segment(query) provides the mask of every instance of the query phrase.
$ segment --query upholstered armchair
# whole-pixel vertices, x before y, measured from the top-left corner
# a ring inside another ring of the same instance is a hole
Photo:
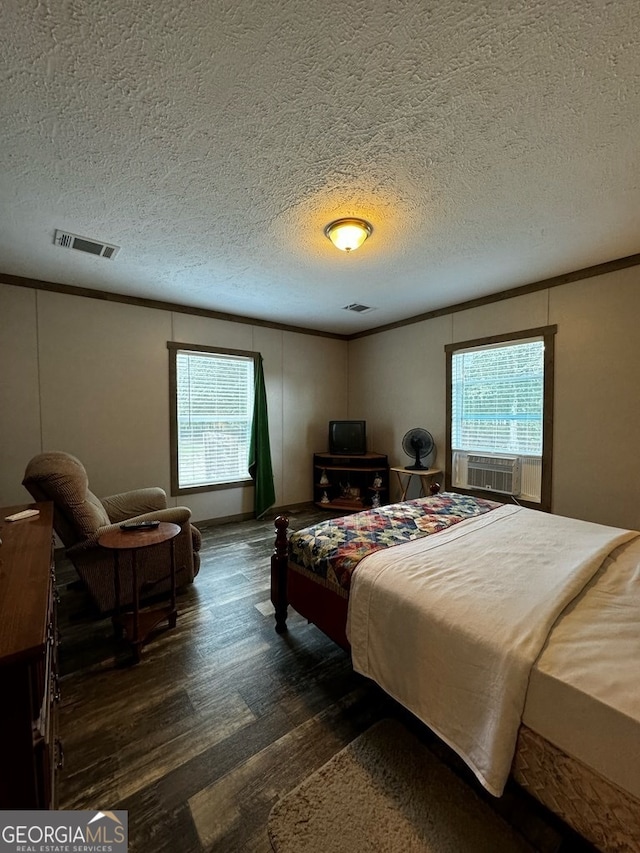
[[[53,451],[36,455],[27,465],[23,484],[36,501],[52,501],[54,505],[54,529],[65,547],[66,554],[74,566],[100,612],[107,612],[113,609],[115,601],[114,584],[114,552],[98,545],[98,536],[109,529],[117,527],[124,521],[158,520],[179,524],[182,532],[174,539],[177,585],[182,586],[192,582],[199,571],[201,538],[199,530],[190,523],[191,511],[186,507],[167,508],[165,491],[160,488],[144,488],[99,499],[89,490],[87,472],[80,461],[68,453]],[[152,597],[168,590],[170,585],[169,571],[170,551],[165,543],[140,549],[137,556],[137,563],[142,599]],[[120,555],[121,577],[121,604],[132,602],[131,572],[126,570],[130,554],[125,551]]]

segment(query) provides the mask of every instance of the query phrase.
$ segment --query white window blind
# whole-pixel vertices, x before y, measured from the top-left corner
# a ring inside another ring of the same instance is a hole
[[[180,489],[238,481],[249,479],[248,460],[254,396],[254,359],[250,357],[208,352],[178,350],[176,354],[178,467],[178,484]]]
[[[544,391],[544,342],[541,338],[457,351],[452,354],[452,449],[457,450],[478,451],[542,456],[543,441]]]

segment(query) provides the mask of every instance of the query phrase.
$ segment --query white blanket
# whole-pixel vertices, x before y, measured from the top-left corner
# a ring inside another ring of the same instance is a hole
[[[348,631],[355,670],[370,678],[427,724],[467,762],[484,786],[498,797],[502,792],[509,773],[526,696],[528,677],[557,617],[595,573],[606,556],[618,545],[637,536],[637,532],[607,527],[514,506],[503,506],[485,515],[461,523],[440,533],[376,552],[363,560],[353,574],[349,605]]]

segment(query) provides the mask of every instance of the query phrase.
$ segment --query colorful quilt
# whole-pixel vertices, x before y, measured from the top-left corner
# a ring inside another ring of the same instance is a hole
[[[446,492],[435,496],[420,498],[365,511],[343,517],[327,520],[292,534],[289,541],[289,562],[292,567],[314,575],[325,584],[349,591],[353,570],[365,556],[378,550],[436,533],[466,519],[481,515],[502,505],[498,502]]]

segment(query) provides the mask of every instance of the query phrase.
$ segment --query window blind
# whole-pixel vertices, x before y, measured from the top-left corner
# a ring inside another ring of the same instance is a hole
[[[254,394],[254,360],[250,357],[204,352],[180,351],[176,353],[178,463],[178,483],[180,488],[186,488],[245,480],[249,478],[248,461]]]
[[[452,449],[542,456],[543,434],[544,370],[544,343],[543,338],[458,351],[452,353]]]

